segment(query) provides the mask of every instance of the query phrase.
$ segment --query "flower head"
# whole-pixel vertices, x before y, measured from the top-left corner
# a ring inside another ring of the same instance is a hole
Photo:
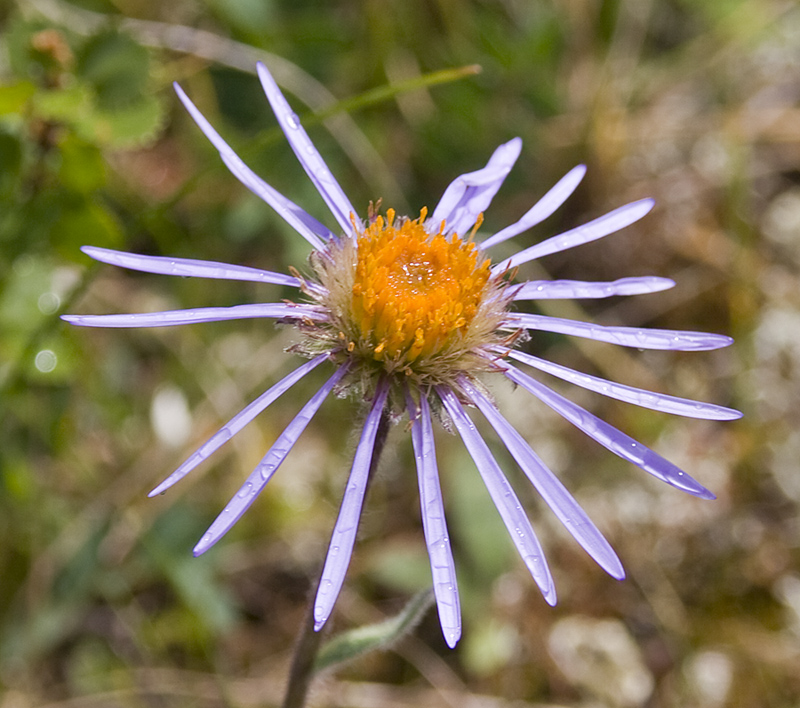
[[[373,205],[362,222],[265,67],[259,64],[257,74],[291,147],[338,223],[336,234],[267,184],[243,163],[176,84],[178,96],[232,173],[249,189],[269,204],[311,245],[310,273],[289,275],[216,262],[137,255],[88,246],[82,250],[98,261],[147,272],[203,278],[245,280],[296,287],[304,297],[300,303],[275,302],[126,315],[65,315],[72,324],[102,327],[152,327],[241,318],[273,318],[294,324],[302,337],[293,350],[309,359],[239,412],[150,494],[164,492],[203,461],[305,375],[324,363],[333,364],[333,373],[293,419],[193,550],[197,556],[215,544],[238,520],[271,478],[327,396],[336,389],[355,386],[369,406],[327,555],[315,604],[316,629],[321,628],[331,613],[351,557],[381,418],[408,413],[418,476],[423,523],[440,621],[446,642],[453,647],[461,635],[459,598],[435,455],[432,409],[447,418],[462,438],[522,558],[549,604],[556,604],[555,588],[542,549],[521,504],[464,407],[473,406],[481,412],[530,481],[581,546],[614,578],[625,576],[617,554],[562,484],[498,410],[480,382],[487,376],[502,376],[525,389],[612,452],[671,485],[705,499],[714,494],[664,458],[567,399],[517,367],[517,362],[593,391],[646,408],[697,418],[728,420],[741,416],[736,410],[628,387],[575,371],[515,349],[514,344],[533,330],[554,332],[641,349],[708,350],[726,346],[733,340],[717,334],[607,326],[515,311],[511,306],[516,301],[552,298],[599,298],[656,292],[674,286],[671,280],[655,277],[629,277],[610,282],[554,281],[513,281],[518,265],[609,235],[645,216],[654,204],[648,199],[630,203],[590,222],[522,250],[498,263],[492,263],[489,249],[543,221],[571,195],[586,171],[582,165],[571,170],[518,221],[478,243],[475,239],[485,211],[521,152],[518,137],[498,147],[484,168],[458,177],[447,189],[430,217],[424,207],[417,218],[400,217],[390,208],[381,215]]]

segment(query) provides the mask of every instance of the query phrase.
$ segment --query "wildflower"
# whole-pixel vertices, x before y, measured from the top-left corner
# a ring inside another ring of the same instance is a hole
[[[258,73],[270,104],[296,156],[339,224],[336,234],[249,170],[176,84],[178,96],[230,170],[247,188],[267,202],[312,246],[310,275],[290,275],[208,261],[137,255],[88,246],[82,250],[95,260],[139,271],[203,278],[254,281],[298,288],[305,302],[274,302],[137,314],[64,316],[71,324],[102,327],[153,327],[242,318],[271,318],[296,325],[301,342],[293,349],[309,359],[234,416],[150,494],[160,494],[184,477],[303,377],[327,361],[335,371],[302,408],[194,548],[195,556],[207,551],[235,524],[274,474],[327,396],[334,391],[357,390],[368,409],[330,544],[315,602],[315,627],[318,631],[329,618],[351,557],[381,416],[408,414],[418,475],[422,516],[440,622],[446,642],[453,647],[461,635],[459,599],[437,468],[432,422],[434,412],[449,421],[462,438],[522,558],[549,605],[557,602],[554,584],[541,547],[520,502],[464,407],[475,406],[486,418],[522,470],[578,543],[612,576],[621,580],[625,574],[617,554],[562,484],[498,410],[480,382],[485,375],[499,375],[524,388],[607,449],[671,485],[704,499],[715,495],[670,462],[528,375],[517,363],[627,403],[694,418],[729,420],[741,415],[732,409],[637,389],[578,372],[513,348],[530,330],[560,333],[639,349],[709,350],[730,345],[730,337],[714,334],[600,325],[514,311],[513,302],[549,298],[596,298],[657,292],[674,286],[674,281],[657,277],[630,277],[604,283],[567,280],[512,282],[518,267],[529,261],[607,236],[642,218],[654,206],[650,198],[634,202],[492,264],[489,249],[545,220],[570,196],[584,175],[585,166],[573,168],[518,221],[477,244],[474,239],[485,211],[521,152],[519,137],[499,146],[483,168],[456,178],[429,217],[425,208],[417,218],[400,217],[390,208],[381,216],[373,207],[363,222],[324,162],[266,68],[259,64]]]

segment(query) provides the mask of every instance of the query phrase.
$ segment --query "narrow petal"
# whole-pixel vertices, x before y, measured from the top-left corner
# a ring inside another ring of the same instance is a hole
[[[493,501],[500,514],[517,549],[547,602],[551,605],[556,605],[556,595],[554,583],[541,547],[533,529],[517,497],[485,443],[454,393],[447,387],[437,385],[436,390],[454,423],[481,475]]]
[[[436,229],[443,219],[446,223],[445,233],[465,234],[474,224],[479,214],[485,211],[519,156],[522,146],[521,139],[516,138],[499,146],[492,155],[485,167],[479,170],[459,176],[447,188],[432,215],[431,219]]]
[[[281,434],[237,493],[214,521],[193,550],[194,556],[199,556],[213,546],[237,522],[263,489],[286,457],[325,399],[346,372],[348,366],[341,366],[333,375],[311,398]]]
[[[489,399],[463,377],[459,383],[488,420],[517,462],[544,500],[575,539],[600,566],[613,577],[620,580],[626,576],[617,554],[570,493],[521,436],[503,417]]]
[[[503,353],[515,359],[568,382],[584,388],[621,401],[657,411],[694,418],[713,420],[733,420],[743,417],[740,411],[717,405],[668,395],[628,386],[583,373],[516,350],[504,350]]]
[[[301,281],[297,278],[288,275],[242,266],[202,260],[142,255],[129,253],[99,247],[85,246],[80,249],[94,260],[133,270],[152,273],[178,276],[258,282],[297,287],[301,287]]]
[[[519,286],[514,293],[513,300],[556,299],[594,299],[615,296],[628,296],[658,292],[674,287],[676,283],[670,279],[652,276],[628,277],[609,282],[592,282],[569,280],[550,280],[528,281]]]
[[[314,612],[315,630],[319,631],[328,619],[340,591],[353,550],[370,469],[377,430],[384,408],[388,392],[388,381],[384,379],[378,386],[371,408],[366,418],[337,520],[334,528],[315,601]]]
[[[229,440],[292,386],[317,366],[327,359],[328,353],[319,355],[296,369],[261,395],[233,417],[161,483],[150,492],[148,496],[152,497],[164,492],[179,481]]]
[[[250,170],[241,160],[223,153],[220,157],[233,175],[238,179],[254,194],[272,206],[279,204],[285,210],[279,213],[287,222],[317,250],[321,250],[325,243],[316,236],[320,235],[325,242],[339,238],[323,224],[291,201],[284,197],[261,178]]]
[[[729,336],[709,333],[612,326],[606,326],[560,318],[526,313],[510,313],[507,318],[507,323],[529,329],[565,334],[623,346],[641,349],[690,351],[711,350],[729,346],[733,341]]]
[[[455,646],[461,635],[461,615],[455,568],[445,517],[437,464],[429,404],[425,395],[421,395],[419,407],[406,389],[406,400],[412,427],[411,432],[418,477],[423,528],[428,551],[435,595],[440,623],[445,640],[451,649]]]
[[[256,175],[238,156],[210,124],[195,106],[178,84],[172,84],[179,98],[193,119],[212,144],[216,147],[229,170],[249,189],[271,206],[278,214],[316,249],[324,247],[320,237],[327,240],[334,236],[327,228],[290,200],[282,195]]]
[[[686,473],[673,464],[645,446],[534,379],[510,365],[505,371],[507,377],[530,392],[563,417],[609,450],[624,459],[638,466],[655,477],[677,488],[696,496],[707,499],[712,499],[716,496]]]
[[[525,231],[540,223],[554,213],[574,191],[586,173],[586,165],[578,165],[569,172],[558,182],[517,222],[508,226],[495,234],[482,243],[481,247],[485,250]]]
[[[284,318],[322,320],[327,318],[326,314],[309,306],[280,303],[259,303],[225,307],[214,307],[144,313],[108,315],[62,315],[61,319],[77,326],[126,328],[131,327],[162,327],[237,319],[262,318]]]
[[[616,232],[640,219],[648,213],[654,205],[654,201],[650,199],[644,199],[623,206],[596,219],[523,250],[492,267],[494,272],[501,272],[538,258],[566,250],[596,240]]]
[[[271,75],[265,66],[259,62],[256,67],[263,88],[279,123],[299,161],[336,219],[344,233],[352,233],[351,215],[356,216],[356,211],[315,147]]]

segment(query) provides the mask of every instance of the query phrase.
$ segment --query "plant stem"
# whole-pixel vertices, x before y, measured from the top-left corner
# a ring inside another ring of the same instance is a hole
[[[301,631],[291,663],[285,696],[281,708],[301,708],[305,705],[307,694],[314,676],[314,668],[317,656],[323,641],[323,630],[315,631],[314,608],[316,593],[319,583],[318,579],[310,595],[310,601],[301,627]],[[388,411],[384,410],[378,426],[368,476],[368,483],[372,480],[387,439],[389,427],[389,418]]]

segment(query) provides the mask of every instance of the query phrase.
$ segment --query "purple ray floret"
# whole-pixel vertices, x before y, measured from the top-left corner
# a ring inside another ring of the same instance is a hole
[[[586,173],[586,165],[578,165],[569,172],[557,183],[518,221],[503,229],[487,239],[481,244],[483,249],[488,249],[531,228],[546,219],[556,211],[574,191]]]
[[[513,300],[556,299],[595,299],[616,296],[627,296],[659,292],[674,287],[675,282],[670,279],[652,276],[643,277],[628,277],[609,282],[592,282],[569,280],[549,280],[528,281],[514,288]]]
[[[228,441],[292,386],[329,357],[326,353],[318,356],[294,370],[239,412],[197,450],[161,483],[147,495],[152,497],[162,493],[174,485]]]
[[[576,371],[529,354],[509,349],[501,349],[503,354],[573,384],[615,399],[661,412],[701,419],[718,420],[734,420],[742,417],[741,412],[722,406],[668,395],[628,386]]]
[[[327,320],[327,314],[310,306],[279,303],[261,303],[224,307],[213,307],[145,313],[108,315],[63,315],[62,319],[74,325],[93,327],[131,328],[136,327],[163,327],[238,319],[262,318]]]
[[[613,577],[621,580],[626,576],[620,560],[610,545],[569,492],[519,434],[503,417],[491,401],[467,380],[463,377],[459,383],[470,398],[488,420],[520,467],[548,505],[576,540],[602,568]]]
[[[295,287],[301,287],[301,281],[295,277],[254,268],[203,260],[141,255],[85,245],[81,250],[95,260],[128,269],[151,273],[177,276],[259,282]]]
[[[648,213],[654,205],[654,201],[650,199],[644,199],[639,201],[628,204],[583,225],[575,228],[523,250],[493,266],[493,272],[503,272],[526,262],[569,249],[599,239],[616,232],[640,219]]]
[[[313,416],[336,385],[347,372],[347,366],[341,366],[307,403],[282,433],[248,478],[244,484],[198,542],[193,550],[194,556],[199,556],[210,548],[233,526],[249,507],[271,478],[293,447]]]
[[[443,386],[437,386],[436,390],[470,454],[509,533],[519,553],[549,605],[556,605],[556,592],[551,574],[538,539],[517,497],[482,438],[456,396],[450,389]]]
[[[479,214],[487,208],[520,154],[522,142],[519,138],[515,138],[496,149],[485,167],[480,170],[459,176],[447,188],[430,218],[435,232],[442,221],[446,222],[445,234],[455,233],[464,234],[473,226]]]
[[[638,466],[655,477],[677,488],[696,496],[707,499],[714,499],[715,495],[679,468],[650,449],[529,376],[513,367],[505,367],[505,374],[511,380],[526,389],[574,425],[612,452]]]
[[[441,628],[446,642],[452,649],[461,637],[461,620],[460,605],[453,557],[446,522],[437,465],[430,409],[426,396],[420,396],[419,407],[406,388],[406,405],[412,425],[411,432],[418,477],[423,528],[430,561],[434,591]]]
[[[693,351],[711,350],[729,346],[733,341],[729,336],[707,333],[627,327],[606,326],[554,317],[525,313],[509,313],[508,318],[509,325],[530,329],[576,336],[617,345],[642,349],[663,350]]]
[[[327,620],[340,591],[352,553],[369,475],[377,431],[380,419],[384,412],[384,407],[389,389],[387,380],[383,379],[378,385],[372,405],[366,418],[341,506],[331,539],[316,597],[314,609],[315,628],[319,630]]]
[[[189,113],[200,129],[217,149],[226,165],[231,171],[245,186],[270,205],[278,214],[316,249],[323,248],[323,243],[320,238],[327,240],[333,237],[332,233],[323,225],[290,200],[275,190],[255,174],[228,145],[193,104],[178,84],[173,84],[175,91]]]
[[[294,152],[302,166],[333,214],[344,234],[352,232],[351,218],[358,214],[315,147],[271,75],[262,63],[258,63],[257,68],[259,79],[277,119]]]

